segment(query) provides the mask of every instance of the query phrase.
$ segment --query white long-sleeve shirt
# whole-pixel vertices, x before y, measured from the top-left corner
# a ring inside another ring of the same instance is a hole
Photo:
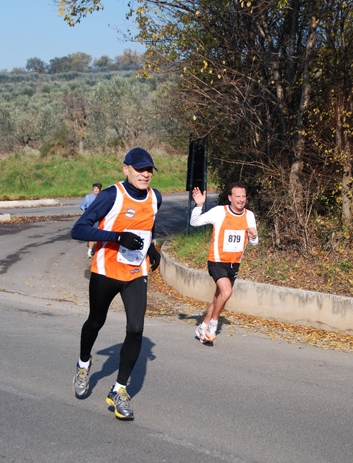
[[[236,214],[231,210],[229,206],[217,206],[202,214],[202,207],[195,207],[192,212],[190,220],[190,224],[195,227],[209,224],[213,224],[212,243],[209,250],[208,260],[213,262],[236,263],[240,262],[247,243],[254,246],[258,244],[258,237],[252,239],[248,233],[248,228],[256,228],[256,221],[253,212],[246,209],[240,214]]]

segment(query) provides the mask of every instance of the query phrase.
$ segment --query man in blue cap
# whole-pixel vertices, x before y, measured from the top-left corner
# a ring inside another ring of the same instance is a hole
[[[123,165],[123,169],[126,179],[103,190],[73,226],[71,234],[72,238],[85,241],[97,241],[97,246],[92,263],[89,290],[89,315],[81,330],[80,354],[73,382],[73,387],[77,398],[84,398],[89,390],[89,373],[92,363],[91,351],[100,330],[104,325],[109,307],[115,296],[120,293],[125,309],[127,321],[125,339],[120,351],[119,369],[116,381],[106,398],[106,402],[114,407],[116,418],[130,420],[134,418],[126,387],[141,350],[144,321],[147,299],[147,277],[150,265],[152,272],[159,266],[160,256],[154,245],[154,229],[155,217],[162,202],[162,197],[159,191],[149,187],[155,167],[152,157],[146,150],[136,146],[126,154]],[[95,222],[99,223],[98,228],[94,227]]]

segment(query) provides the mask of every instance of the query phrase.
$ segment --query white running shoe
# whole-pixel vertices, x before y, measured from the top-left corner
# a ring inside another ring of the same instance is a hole
[[[196,335],[199,339],[201,343],[207,342],[208,341],[207,336],[207,327],[205,328],[202,327],[202,324],[201,324],[197,327],[196,331]]]
[[[208,329],[206,333],[207,340],[210,342],[214,342],[216,338],[216,335],[218,324],[214,324],[210,323],[208,327]]]
[[[93,360],[91,356],[89,365],[87,369],[85,368],[81,368],[77,362],[76,371],[76,373],[73,379],[73,387],[75,394],[77,398],[81,398],[85,396],[88,392],[89,388],[89,374],[90,368],[93,362]]]

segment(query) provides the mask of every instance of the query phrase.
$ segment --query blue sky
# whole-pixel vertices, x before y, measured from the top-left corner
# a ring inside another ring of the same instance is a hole
[[[127,47],[140,52],[144,51],[142,45],[135,43],[124,43],[117,33],[115,29],[127,30],[128,27],[134,27],[132,21],[127,21],[125,15],[127,8],[128,0],[103,0],[104,10],[91,14],[74,27],[68,26],[61,17],[57,17],[57,10],[52,0],[1,0],[0,25],[0,70],[10,71],[15,67],[25,67],[28,58],[38,57],[49,65],[50,59],[61,57],[77,52],[83,52],[91,55],[93,59],[106,54],[111,58],[122,54]]]

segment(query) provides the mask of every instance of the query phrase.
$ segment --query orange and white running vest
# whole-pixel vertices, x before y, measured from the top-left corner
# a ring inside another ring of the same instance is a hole
[[[213,225],[212,240],[208,255],[208,260],[213,262],[236,263],[240,263],[244,251],[248,240],[248,231],[247,210],[245,209],[243,215],[236,215],[231,212],[227,206],[223,206],[223,220],[219,220]]]
[[[146,198],[142,200],[133,199],[127,192],[121,182],[115,185],[117,189],[117,193],[114,205],[107,215],[100,222],[98,228],[111,231],[120,232],[128,231],[136,234],[144,239],[144,246],[142,250],[132,251],[114,242],[98,242],[96,250],[92,264],[91,271],[121,281],[129,281],[148,274],[148,258],[146,259],[147,252],[151,242],[153,228],[156,214],[158,209],[156,196],[152,188],[148,188]]]

